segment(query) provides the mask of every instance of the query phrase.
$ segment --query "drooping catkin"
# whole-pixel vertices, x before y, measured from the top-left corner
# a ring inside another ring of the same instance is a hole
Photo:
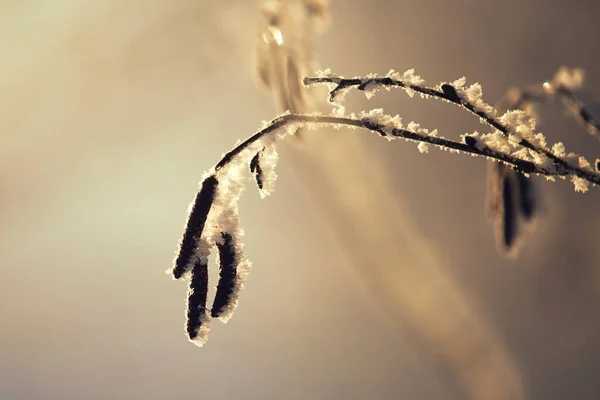
[[[508,252],[515,243],[517,232],[517,212],[514,199],[514,184],[510,174],[505,174],[502,183],[502,193],[501,222],[503,244]]]
[[[262,149],[260,153],[259,151],[252,159],[250,163],[250,171],[254,174],[257,185],[260,190],[264,189],[263,188],[263,171],[260,164],[260,156],[262,151]]]
[[[197,194],[190,212],[182,238],[180,242],[178,254],[176,258],[172,272],[175,279],[179,279],[192,268],[193,264],[191,261],[194,255],[209,212],[215,199],[217,185],[219,184],[217,179],[213,174],[203,181],[201,189]]]
[[[222,233],[222,243],[217,243],[219,254],[220,267],[219,272],[219,279],[213,304],[210,315],[214,318],[220,317],[231,305],[236,285],[237,275],[237,270],[239,261],[236,249],[236,244],[231,234],[227,233]]]
[[[195,261],[192,271],[188,293],[187,324],[186,328],[189,339],[193,341],[198,338],[200,330],[205,322],[207,322],[208,317],[206,313],[206,307],[208,288],[208,270],[207,259],[203,258]]]
[[[516,241],[518,233],[518,210],[515,203],[516,190],[514,179],[515,171],[500,163],[492,163],[488,173],[488,184],[487,207],[490,218],[494,225],[499,252],[504,255],[515,254],[511,252]]]
[[[527,221],[531,220],[535,215],[537,203],[535,189],[530,179],[521,173],[514,171],[517,177],[518,185],[518,190],[519,208],[524,219]]]

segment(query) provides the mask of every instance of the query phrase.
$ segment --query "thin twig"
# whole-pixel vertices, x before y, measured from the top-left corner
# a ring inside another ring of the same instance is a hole
[[[558,168],[551,170],[511,155],[495,151],[488,147],[476,138],[467,136],[466,143],[462,143],[435,136],[431,136],[393,127],[376,122],[368,118],[355,118],[313,115],[286,114],[274,119],[265,127],[224,155],[215,168],[215,172],[225,167],[241,152],[250,145],[264,137],[292,123],[299,123],[305,125],[316,124],[339,125],[358,128],[363,128],[390,138],[402,138],[414,141],[427,143],[445,149],[455,150],[503,162],[522,172],[527,174],[531,173],[548,176],[566,176],[575,175],[593,184],[600,185],[600,174],[581,170],[577,168],[571,168],[569,164],[565,163],[569,168]]]
[[[512,134],[518,136],[517,132],[512,132],[510,128],[499,121],[492,116],[483,111],[479,110],[465,98],[459,96],[453,86],[446,84],[441,86],[442,91],[432,88],[416,85],[408,85],[398,80],[389,77],[369,78],[353,78],[329,77],[306,77],[303,81],[305,85],[332,83],[337,85],[330,93],[330,100],[332,100],[339,91],[350,87],[356,87],[360,90],[364,90],[369,83],[388,87],[398,87],[415,91],[424,95],[448,101],[465,109],[477,116],[483,121],[500,132],[507,137]],[[586,180],[597,184],[597,174],[572,165],[554,154],[550,150],[543,148],[539,148],[524,138],[520,138],[519,145],[551,159],[555,166],[565,171],[571,171],[570,175],[575,175]]]
[[[585,107],[581,101],[577,98],[571,90],[563,86],[558,86],[555,90],[556,95],[560,98],[565,105],[573,114],[576,119],[582,124],[589,134],[599,140],[600,140],[600,124]]]

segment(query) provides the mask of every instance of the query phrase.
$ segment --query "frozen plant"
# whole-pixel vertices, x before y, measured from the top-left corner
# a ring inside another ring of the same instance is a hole
[[[238,302],[239,293],[251,264],[244,257],[240,240],[242,233],[238,216],[238,202],[245,183],[252,175],[263,197],[271,193],[276,176],[274,171],[277,159],[276,144],[303,128],[316,129],[324,127],[360,129],[375,133],[388,140],[403,139],[418,144],[419,151],[426,154],[432,146],[455,153],[470,154],[499,164],[503,170],[494,175],[501,181],[494,184],[500,191],[496,212],[506,216],[502,220],[511,223],[517,210],[525,215],[532,214],[532,204],[526,178],[532,174],[541,175],[552,181],[557,177],[564,179],[569,178],[578,192],[586,192],[589,186],[600,185],[600,160],[594,161],[594,166],[582,156],[568,152],[560,141],[550,147],[542,133],[537,132],[535,118],[521,110],[509,110],[503,113],[483,101],[481,86],[477,83],[467,86],[465,77],[430,88],[412,69],[400,74],[392,70],[384,76],[370,75],[366,77],[345,78],[325,71],[303,80],[306,86],[320,84],[329,85],[329,100],[336,107],[330,115],[315,113],[296,114],[287,112],[264,124],[259,131],[230,150],[205,176],[191,208],[172,272],[175,279],[190,276],[187,331],[190,339],[200,346],[205,342],[211,318],[218,318],[225,322],[230,318]],[[380,89],[403,88],[411,97],[418,93],[421,97],[438,99],[460,107],[478,117],[492,132],[486,133],[473,132],[462,135],[460,140],[453,140],[442,137],[437,130],[428,130],[413,121],[405,125],[398,115],[392,116],[379,109],[348,114],[342,106],[340,95],[350,90],[364,91],[369,99]],[[216,294],[211,309],[207,310],[208,276],[208,256],[214,248],[218,249],[220,270]],[[569,90],[582,82],[579,73],[565,70],[550,83],[545,83],[544,88]],[[521,199],[517,203],[511,196],[515,184]],[[513,171],[520,178],[517,182],[504,171]],[[513,230],[504,227],[504,235],[511,235]],[[584,121],[588,125],[594,120],[590,117]]]

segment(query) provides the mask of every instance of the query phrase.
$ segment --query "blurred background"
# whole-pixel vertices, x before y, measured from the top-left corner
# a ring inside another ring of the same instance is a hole
[[[187,341],[184,332],[186,285],[167,276],[200,176],[228,150],[279,112],[272,93],[259,87],[255,75],[256,51],[264,24],[258,1],[33,1],[0,3],[0,269],[0,399],[398,399],[600,399],[600,241],[599,190],[576,194],[571,183],[534,178],[542,205],[536,224],[526,233],[519,258],[507,261],[498,255],[492,228],[484,216],[486,162],[433,149],[421,155],[415,143],[385,141],[366,132],[324,131],[281,143],[276,192],[263,201],[251,183],[239,203],[247,255],[254,264],[235,315],[226,326],[214,321],[208,343],[200,349]],[[432,85],[466,76],[469,83],[481,82],[486,102],[495,103],[510,89],[548,80],[560,65],[582,67],[587,73],[583,98],[592,108],[600,93],[600,59],[598,51],[600,4],[594,1],[539,0],[494,2],[458,1],[331,1],[331,23],[315,45],[319,66],[347,76],[413,69]],[[379,107],[451,138],[475,130],[488,132],[475,118],[448,104],[408,97],[401,91],[383,92],[368,102],[360,93],[347,94],[347,106],[354,111]],[[541,107],[538,126],[552,143],[558,141],[593,160],[600,154],[600,144],[580,127],[556,101]]]

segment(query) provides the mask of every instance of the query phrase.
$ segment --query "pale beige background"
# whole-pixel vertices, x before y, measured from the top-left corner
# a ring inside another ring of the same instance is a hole
[[[444,357],[419,336],[419,329],[388,309],[390,298],[367,280],[370,275],[323,212],[298,167],[296,150],[284,144],[276,193],[263,202],[251,187],[240,202],[247,254],[255,263],[236,314],[228,325],[214,324],[208,344],[200,350],[186,341],[183,330],[185,285],[163,274],[170,265],[198,179],[239,138],[246,137],[275,114],[271,95],[257,89],[252,74],[258,15],[255,1],[40,1],[0,2],[0,399],[365,399],[466,399]],[[574,193],[570,184],[536,179],[544,199],[544,214],[518,261],[508,262],[497,257],[492,233],[483,216],[484,162],[433,150],[422,156],[413,144],[389,143],[373,137],[363,141],[394,178],[388,201],[397,201],[415,235],[491,325],[513,363],[527,399],[599,399],[600,259],[599,189],[584,195]],[[319,47],[321,63],[346,76],[414,67],[431,84],[464,76],[482,83],[487,101],[494,103],[509,86],[521,86],[547,79],[562,63],[587,69],[589,91],[600,93],[600,62],[598,51],[600,5],[592,1],[508,1],[500,3],[468,1],[333,1],[333,25]],[[367,103],[358,94],[347,99],[356,108],[382,106],[451,137],[480,127],[476,120],[445,104],[411,99],[393,91]],[[600,147],[555,105],[547,106],[540,128],[552,139],[563,138],[567,146],[592,158]],[[390,276],[403,267],[401,258],[390,260]]]

